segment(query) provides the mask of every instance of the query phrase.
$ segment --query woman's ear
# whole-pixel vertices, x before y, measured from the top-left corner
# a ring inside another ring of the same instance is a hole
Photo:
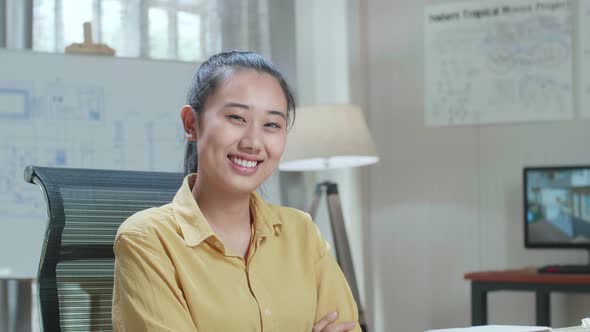
[[[198,126],[196,125],[197,121],[196,117],[197,117],[196,113],[193,108],[189,105],[184,105],[181,110],[181,118],[185,133],[185,138],[186,136],[187,141],[196,141],[197,137],[197,132]]]

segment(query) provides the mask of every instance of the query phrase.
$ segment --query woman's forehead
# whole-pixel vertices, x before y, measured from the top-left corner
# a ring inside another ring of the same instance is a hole
[[[215,104],[224,103],[237,103],[246,105],[253,108],[273,109],[287,112],[287,102],[286,97],[280,84],[273,76],[267,73],[250,70],[241,70],[235,72],[227,78],[216,88],[214,93],[210,97]]]

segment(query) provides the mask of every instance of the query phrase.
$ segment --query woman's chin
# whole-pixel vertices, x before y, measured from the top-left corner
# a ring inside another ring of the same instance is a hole
[[[262,183],[253,178],[246,178],[232,177],[232,179],[225,178],[225,186],[228,191],[237,194],[248,194],[256,190]]]

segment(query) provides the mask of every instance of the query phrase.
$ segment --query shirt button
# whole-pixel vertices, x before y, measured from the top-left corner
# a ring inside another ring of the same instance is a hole
[[[271,314],[271,312],[269,308],[266,308],[265,310],[265,314],[266,316],[270,316]]]

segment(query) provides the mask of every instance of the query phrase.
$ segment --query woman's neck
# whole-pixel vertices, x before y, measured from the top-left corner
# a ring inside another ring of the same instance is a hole
[[[202,179],[198,177],[192,189],[192,193],[200,209],[208,223],[215,229],[228,231],[232,229],[250,227],[250,194],[232,195],[220,190],[216,190],[214,186],[209,186],[203,183]]]

